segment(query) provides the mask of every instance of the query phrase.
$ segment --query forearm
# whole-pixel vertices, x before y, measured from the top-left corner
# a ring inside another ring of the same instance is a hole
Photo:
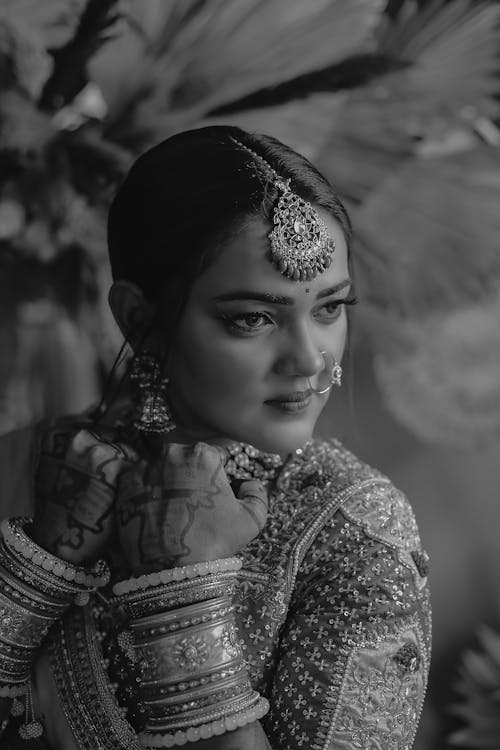
[[[148,574],[140,578],[116,583],[113,589],[116,598],[114,605],[129,619],[128,642],[125,646],[131,665],[141,663],[141,678],[137,688],[137,697],[144,706],[148,717],[140,737],[144,744],[153,744],[161,739],[166,742],[187,741],[195,746],[212,748],[265,749],[269,746],[259,721],[268,711],[269,703],[252,687],[237,634],[232,601],[237,570],[242,563],[236,558],[227,558],[209,563],[199,563],[159,574]]]

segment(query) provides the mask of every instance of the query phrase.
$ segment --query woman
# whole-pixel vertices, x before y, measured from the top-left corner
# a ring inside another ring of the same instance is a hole
[[[430,625],[426,558],[408,501],[385,477],[358,460],[337,442],[312,440],[313,429],[333,387],[340,385],[347,328],[346,306],[354,303],[349,258],[350,224],[345,210],[327,181],[303,158],[274,139],[222,125],[181,133],[156,146],[136,162],[114,200],[109,219],[109,250],[114,279],[109,302],[133,353],[131,369],[113,402],[90,417],[64,419],[42,430],[34,487],[34,522],[3,522],[0,650],[7,666],[0,668],[4,713],[12,703],[14,716],[7,720],[4,738],[7,748],[25,747],[19,733],[37,747],[73,749],[163,747],[242,748],[410,748],[417,728],[429,665]],[[98,562],[99,556],[109,563],[111,582]],[[22,592],[24,610],[12,592]]]

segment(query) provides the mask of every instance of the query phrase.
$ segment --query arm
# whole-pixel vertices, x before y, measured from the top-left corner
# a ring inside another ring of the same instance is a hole
[[[369,495],[355,497],[333,516],[316,538],[303,561],[280,648],[281,655],[273,686],[270,714],[263,720],[272,747],[292,750],[309,746],[323,750],[354,750],[363,746],[385,750],[412,746],[423,701],[429,663],[430,617],[423,555],[411,512],[404,496],[387,484],[380,483]]]
[[[94,583],[106,576],[88,576],[86,571],[96,558],[110,536],[114,495],[114,480],[123,459],[123,452],[119,446],[102,443],[95,434],[76,422],[66,419],[41,429],[37,462],[29,478],[33,484],[35,503],[35,518],[33,524],[18,523],[17,519],[3,520],[0,547],[0,610],[4,615],[0,627],[0,723],[7,718],[10,703],[9,696],[21,693],[32,677],[32,668],[50,625],[60,618],[73,601],[84,602],[95,588]],[[11,659],[12,643],[18,650],[16,662]],[[19,609],[18,592],[23,593],[23,608]]]
[[[135,605],[134,584],[120,604],[129,609],[136,659],[144,663],[138,694],[149,708],[144,743],[159,726],[166,741],[171,739],[176,728],[170,729],[172,706],[157,694],[152,702],[150,695],[160,678],[186,682],[188,678],[206,680],[206,675],[222,670],[211,690],[212,703],[192,685],[190,697],[199,718],[190,726],[185,714],[182,725],[193,747],[222,750],[268,750],[269,745],[258,719],[262,714],[262,702],[245,675],[238,665],[231,689],[234,694],[222,696],[226,690],[224,670],[243,662],[243,655],[217,636],[219,624],[191,626],[184,608],[198,600],[193,590],[184,592],[182,606],[165,604],[166,589],[171,585],[175,590],[175,581],[155,590],[157,572],[166,569],[198,566],[215,559],[231,557],[259,532],[265,522],[267,510],[267,491],[261,483],[253,480],[242,483],[236,498],[224,471],[221,452],[218,448],[201,443],[191,446],[172,443],[165,446],[158,461],[141,461],[120,476],[116,509],[120,542],[128,565],[135,577],[150,573],[154,582],[147,609],[155,618],[165,617],[165,624],[176,617],[175,636],[168,630],[151,645],[147,640],[150,636],[142,631],[144,598]],[[211,724],[210,715],[223,709],[228,722],[226,734],[215,730],[216,737],[199,740],[198,729],[200,712],[205,711],[206,721]],[[201,650],[200,663],[186,676],[176,654],[194,639]],[[220,600],[206,592],[206,572],[190,577],[210,609]],[[249,723],[237,729],[236,716],[242,720],[252,705],[259,709],[245,719]],[[230,608],[225,626],[232,630],[234,617]],[[123,586],[118,583],[114,592],[122,596]],[[230,697],[233,705],[224,708]],[[217,596],[232,596],[232,591]],[[232,605],[230,597],[223,606]],[[188,685],[181,689],[185,696]]]

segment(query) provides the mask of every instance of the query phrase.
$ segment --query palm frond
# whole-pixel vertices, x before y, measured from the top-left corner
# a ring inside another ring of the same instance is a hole
[[[445,149],[442,139],[455,129],[464,131],[464,138],[473,141],[472,132],[478,117],[490,116],[499,110],[496,94],[499,68],[498,52],[500,5],[481,2],[472,4],[467,0],[456,0],[452,3],[435,0],[420,10],[415,2],[407,5],[411,12],[399,14],[394,22],[386,23],[381,35],[379,52],[406,65],[403,69],[383,75],[367,85],[356,88],[346,100],[343,109],[332,125],[331,138],[320,157],[327,173],[343,194],[358,202],[363,200],[410,157],[416,155],[421,143],[436,143],[436,150]]]
[[[477,302],[483,295],[500,287],[500,257],[497,240],[500,233],[500,213],[498,209],[500,197],[500,150],[485,146],[440,158],[425,160],[412,160],[375,190],[356,213],[355,222],[358,235],[370,249],[360,253],[360,281],[374,306],[389,306],[399,315],[411,318],[433,311],[450,310],[468,302]],[[377,266],[372,270],[378,281],[374,286],[370,269],[373,263]],[[381,264],[385,265],[386,273],[380,274]],[[392,279],[384,289],[384,278]]]
[[[246,0],[236,0],[231,3],[219,3],[217,9],[211,4],[202,5],[170,47],[164,59],[164,66],[177,68],[179,85],[172,90],[170,102],[171,106],[188,106],[202,95],[210,107],[233,100],[251,92],[289,80],[305,73],[324,68],[362,49],[380,14],[382,4],[365,0],[339,0],[308,3],[303,0],[255,0],[251,3]]]
[[[131,79],[125,82],[121,101],[116,101],[110,112],[110,130],[126,131],[127,118],[131,117],[129,131],[149,117],[151,122],[167,113],[182,120],[185,113],[193,120],[198,120],[208,112],[252,93],[342,61],[346,56],[373,49],[373,29],[381,14],[381,0],[318,0],[314,4],[303,0],[235,0],[230,3],[219,0],[203,2],[177,0],[168,4],[164,20],[155,36],[137,45],[137,55],[126,63]],[[141,115],[134,113],[133,107],[140,99]]]
[[[269,134],[286,143],[311,160],[315,161],[328,140],[333,123],[339,114],[346,96],[341,93],[312,94],[304,99],[297,100],[275,106],[242,111],[232,114],[206,118],[198,122],[196,126],[215,124],[233,124],[251,131]]]
[[[481,0],[473,3],[469,0],[456,0],[450,3],[443,0],[434,0],[420,10],[415,3],[412,12],[386,26],[386,31],[380,40],[380,51],[411,63],[407,71],[388,78],[386,84],[396,95],[412,105],[414,115],[436,114],[440,117],[470,113],[470,109],[463,112],[464,108],[475,108],[478,112],[490,116],[498,114],[499,107],[494,97],[498,90],[498,73],[500,69],[498,40],[499,36],[500,8],[499,4]]]

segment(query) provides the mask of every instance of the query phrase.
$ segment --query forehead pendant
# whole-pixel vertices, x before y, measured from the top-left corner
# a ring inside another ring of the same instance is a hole
[[[327,226],[313,206],[291,191],[289,179],[285,180],[278,177],[273,184],[281,192],[273,214],[273,229],[269,236],[271,247],[271,260],[282,274],[293,280],[306,281],[312,279],[331,265],[335,248],[335,243],[328,233]]]
[[[303,281],[311,280],[328,268],[331,264],[335,248],[335,242],[329,235],[327,227],[317,211],[311,204],[291,191],[290,180],[281,177],[265,158],[235,138],[231,138],[235,144],[249,153],[264,169],[266,173],[280,193],[277,204],[273,212],[273,228],[269,235],[271,247],[270,259],[280,273],[292,280]]]

